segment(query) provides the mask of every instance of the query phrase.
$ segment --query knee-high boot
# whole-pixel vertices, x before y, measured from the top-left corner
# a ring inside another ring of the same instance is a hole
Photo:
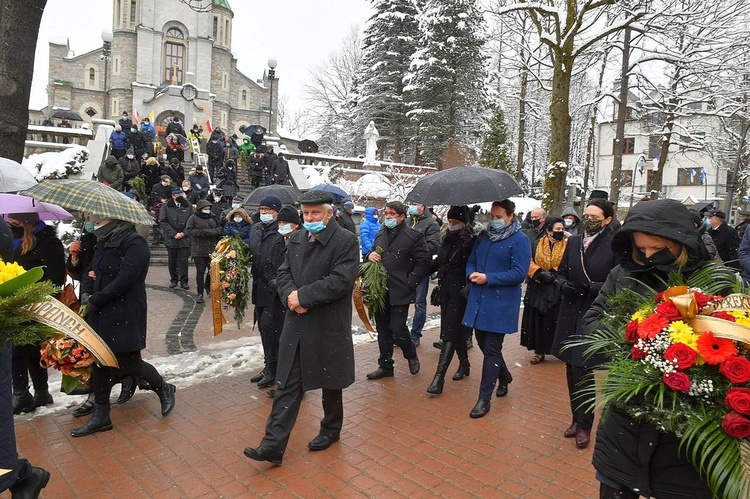
[[[465,377],[470,375],[470,363],[468,357],[467,345],[465,340],[459,340],[455,346],[455,350],[459,360],[459,365],[458,369],[451,379],[455,380],[460,380]]]
[[[442,393],[446,373],[454,353],[454,345],[452,342],[444,341],[442,346],[435,376],[432,382],[428,388],[426,393],[434,394],[438,394]]]

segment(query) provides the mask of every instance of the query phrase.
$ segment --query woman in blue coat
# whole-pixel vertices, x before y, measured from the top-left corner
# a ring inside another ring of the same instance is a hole
[[[462,324],[475,329],[478,344],[484,356],[482,375],[477,403],[470,413],[471,418],[481,418],[489,412],[491,395],[499,379],[497,397],[507,396],[507,386],[512,378],[502,356],[502,346],[505,335],[517,332],[522,290],[521,286],[525,278],[531,259],[531,248],[528,238],[521,231],[521,223],[514,219],[515,204],[508,199],[492,204],[490,221],[486,230],[480,234],[465,267],[470,290]]]
[[[361,250],[363,257],[368,254],[373,250],[373,246],[377,232],[380,230],[381,226],[378,220],[378,210],[374,207],[367,207],[365,211],[365,218],[360,225],[360,238]]]

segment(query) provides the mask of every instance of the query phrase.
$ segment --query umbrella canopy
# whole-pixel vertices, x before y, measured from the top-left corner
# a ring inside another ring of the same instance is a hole
[[[350,196],[342,189],[337,186],[328,184],[321,184],[311,188],[310,190],[317,190],[329,192],[333,195],[334,201],[335,203],[339,203],[346,199]]]
[[[179,145],[182,150],[187,150],[189,147],[189,143],[186,137],[180,134],[171,133],[166,136],[167,142],[171,142],[176,138]]]
[[[70,110],[58,109],[52,116],[53,118],[66,119],[72,121],[83,121],[82,117],[76,112]]]
[[[37,184],[33,175],[20,164],[15,161],[5,158],[0,158],[0,192],[15,192],[32,187]]]
[[[256,133],[260,133],[265,134],[267,130],[266,129],[265,127],[259,124],[252,124],[248,126],[247,126],[244,131],[243,133],[249,136],[251,136]]]
[[[254,189],[250,195],[245,199],[245,204],[250,205],[257,205],[268,195],[277,195],[283,204],[296,204],[301,193],[298,189],[292,186],[284,185],[269,185]]]
[[[406,197],[406,201],[426,205],[466,205],[476,203],[503,200],[513,196],[522,195],[523,191],[518,182],[505,171],[472,166],[459,166],[438,172],[425,177],[418,181]]]
[[[304,139],[298,143],[298,147],[301,153],[311,152],[314,153],[318,153],[319,147],[316,142],[308,139]]]
[[[22,192],[22,194],[33,197],[38,200],[63,206],[70,210],[75,210],[95,214],[112,219],[127,221],[137,224],[153,225],[153,219],[146,209],[138,202],[118,191],[99,182],[87,180],[70,180],[66,182],[55,180],[46,180],[33,187]]]
[[[17,194],[0,193],[0,213],[6,215],[12,213],[37,213],[40,220],[63,220],[73,218],[73,215],[58,205],[39,201],[31,197]]]

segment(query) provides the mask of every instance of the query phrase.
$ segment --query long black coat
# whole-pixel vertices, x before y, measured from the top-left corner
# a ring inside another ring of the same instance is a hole
[[[87,321],[112,350],[115,354],[140,351],[146,347],[147,303],[145,281],[149,266],[150,252],[147,241],[131,226],[113,235],[107,240],[99,240],[89,270],[95,271],[96,279],[86,276],[81,283],[81,292],[90,294],[90,302],[94,307],[87,316]]]
[[[50,226],[45,225],[43,229],[34,234],[37,241],[35,247],[25,254],[21,254],[21,247],[20,245],[14,249],[13,260],[27,270],[35,267],[42,266],[44,271],[42,280],[47,280],[60,287],[65,283],[66,270],[65,265],[65,253],[63,245],[57,236],[54,228]]]
[[[161,207],[159,217],[159,225],[164,237],[164,243],[167,248],[186,248],[190,246],[190,240],[187,236],[180,239],[173,238],[177,233],[184,232],[186,228],[187,222],[193,212],[192,207],[185,198],[178,198],[180,204],[175,203],[175,199],[170,199]]]
[[[185,229],[185,234],[190,241],[191,257],[209,257],[223,233],[223,229],[217,217],[212,213],[206,215],[197,210],[187,221]]]
[[[468,229],[458,234],[446,233],[439,247],[436,259],[433,263],[433,270],[438,271],[441,305],[441,337],[445,341],[453,342],[464,340],[470,336],[471,328],[461,324],[465,312],[467,301],[461,293],[462,288],[467,285],[466,274],[466,264],[472,251],[474,240],[473,234]]]
[[[372,250],[379,247],[385,251],[381,254],[382,262],[387,271],[388,296],[390,305],[407,305],[414,302],[416,288],[426,275],[430,274],[431,264],[431,257],[423,233],[407,226],[406,222],[402,222],[393,229],[383,228],[377,233]]]
[[[277,244],[284,238],[277,232],[278,225],[276,221],[267,225],[262,222],[258,222],[251,227],[248,241],[248,245],[252,258],[251,274],[252,278],[252,290],[251,301],[257,307],[267,307],[272,305],[276,296],[269,288],[269,283],[275,278],[278,267],[273,265],[274,252],[278,250]]]
[[[316,235],[316,242],[308,242],[308,232],[302,229],[290,236],[285,259],[278,271],[276,281],[281,301],[285,306],[292,291],[297,290],[300,304],[309,311],[302,315],[287,310],[279,345],[278,367],[276,377],[282,388],[286,385],[296,352],[299,347],[303,389],[310,390],[319,388],[342,389],[354,383],[354,356],[351,332],[352,316],[352,294],[355,280],[358,274],[359,250],[356,236],[342,228],[332,218],[324,230]]]
[[[734,228],[723,222],[721,225],[714,229],[708,231],[716,246],[719,256],[726,265],[739,269],[739,265],[737,261],[738,257],[738,250],[741,242],[737,232]]]
[[[584,253],[583,248],[583,235],[577,235],[569,238],[556,278],[558,285],[562,285],[566,281],[576,288],[581,285],[588,286],[588,291],[575,296],[563,294],[552,346],[552,353],[561,360],[572,365],[580,367],[588,367],[583,357],[583,349],[568,349],[560,351],[562,344],[572,336],[583,334],[582,321],[584,313],[588,311],[610,272],[618,264],[612,246],[612,233],[603,229],[591,243]]]

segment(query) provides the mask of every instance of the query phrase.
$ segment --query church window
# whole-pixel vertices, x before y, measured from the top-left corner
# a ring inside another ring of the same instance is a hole
[[[241,95],[241,108],[246,109],[247,109],[247,92],[246,90],[242,90]]]
[[[225,20],[225,25],[224,34],[225,38],[224,43],[228,48],[231,44],[230,35],[230,24],[229,20]]]
[[[228,113],[225,111],[221,111],[220,116],[220,121],[222,129],[227,129],[228,127]]]
[[[93,107],[89,107],[84,111],[89,117],[93,118],[97,113],[97,112]]]
[[[130,25],[134,27],[136,20],[137,4],[137,0],[130,0]]]
[[[217,16],[213,16],[213,28],[212,32],[213,36],[213,39],[219,41],[217,40],[218,32],[218,24],[219,20]]]
[[[229,74],[225,72],[223,73],[222,74],[222,90],[228,90],[229,86],[228,75]]]
[[[184,35],[182,31],[178,28],[174,27],[167,29],[166,36],[170,38],[180,39],[184,39]]]
[[[120,57],[116,55],[113,59],[113,63],[112,72],[113,75],[119,75],[120,73]]]
[[[166,42],[165,47],[165,81],[177,84],[181,84],[183,80],[183,71],[184,53],[185,49],[184,45],[170,42]]]
[[[110,115],[112,116],[116,116],[120,114],[119,107],[119,98],[115,97],[111,99],[110,111]]]
[[[90,87],[91,87],[95,86],[96,78],[96,72],[94,68],[90,68],[88,73],[88,82]]]
[[[117,0],[115,3],[115,10],[114,17],[116,21],[116,25],[117,23],[118,25],[121,20],[121,0]]]

